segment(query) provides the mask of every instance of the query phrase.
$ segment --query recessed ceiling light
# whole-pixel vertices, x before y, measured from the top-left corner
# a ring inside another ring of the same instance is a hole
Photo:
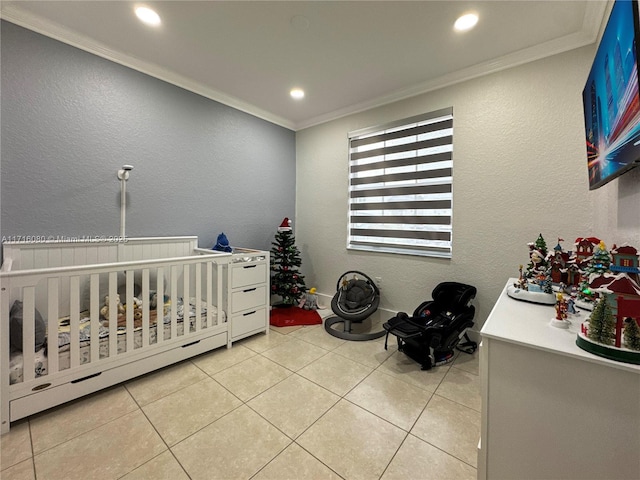
[[[454,29],[459,32],[471,30],[478,22],[478,15],[474,13],[468,13],[463,15],[458,18],[454,24]]]
[[[300,99],[304,98],[305,94],[304,90],[303,90],[299,88],[295,88],[290,91],[290,93],[291,97],[295,99]]]
[[[157,26],[161,24],[161,20],[158,14],[153,10],[147,7],[140,6],[135,8],[135,12],[138,18],[144,23],[153,26]]]

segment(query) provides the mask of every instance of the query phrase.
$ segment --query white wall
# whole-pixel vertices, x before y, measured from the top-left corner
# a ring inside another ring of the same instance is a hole
[[[481,328],[508,277],[517,276],[519,264],[528,262],[528,244],[542,233],[551,249],[562,236],[565,249],[571,249],[577,236],[605,236],[602,219],[594,217],[597,200],[605,195],[615,205],[617,195],[588,191],[581,92],[593,59],[594,47],[589,46],[306,129],[297,133],[296,241],[303,254],[302,270],[308,287],[315,286],[324,294],[334,295],[337,278],[346,270],[355,269],[383,279],[381,307],[392,310],[412,311],[421,301],[428,299],[435,285],[446,280],[466,282],[478,287],[476,329]],[[346,250],[348,178],[347,132],[408,117],[449,106],[454,108],[454,179],[453,258],[449,260],[384,254],[371,254]],[[639,205],[637,186],[627,202]],[[637,232],[639,223],[637,210],[631,228]],[[618,207],[627,210],[632,208],[621,201]],[[594,230],[595,224],[604,231]]]
[[[600,232],[600,238],[604,240],[610,249],[614,242],[618,245],[627,243],[640,249],[640,166],[594,192],[595,201],[594,218],[596,232]]]

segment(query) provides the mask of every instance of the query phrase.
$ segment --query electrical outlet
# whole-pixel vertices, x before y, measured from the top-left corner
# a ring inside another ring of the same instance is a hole
[[[382,277],[378,276],[374,278],[374,281],[379,290],[383,289],[382,288]]]

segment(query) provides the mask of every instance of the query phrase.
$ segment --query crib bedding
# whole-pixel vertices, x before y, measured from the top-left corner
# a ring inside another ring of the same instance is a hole
[[[71,338],[69,317],[64,317],[59,320],[58,340],[59,356],[59,370],[64,370],[70,368],[70,348]],[[80,365],[91,362],[91,349],[90,320],[88,310],[80,313],[79,329],[80,347]],[[21,383],[23,379],[23,354],[19,351],[10,351],[10,384]],[[202,303],[200,314],[201,327],[205,327],[217,325],[226,322],[226,315],[224,311],[219,312],[216,306],[210,305],[212,316],[212,325],[207,325],[207,307]],[[99,355],[100,359],[109,357],[109,334],[110,330],[106,321],[101,321],[99,328]],[[47,348],[45,347],[35,352],[34,361],[34,370],[37,378],[48,374]],[[124,353],[126,349],[126,319],[124,315],[119,315],[117,333],[118,337],[117,342],[118,353]],[[149,313],[149,344],[157,344],[157,320],[156,311],[152,309]],[[166,341],[171,338],[171,305],[166,303],[165,308],[166,313],[163,318],[163,337]],[[184,332],[184,303],[180,298],[177,303],[177,336],[182,336]],[[133,349],[142,348],[142,320],[135,320],[134,324]],[[189,331],[195,331],[196,318],[195,299],[191,298],[189,304],[188,312],[189,324]]]

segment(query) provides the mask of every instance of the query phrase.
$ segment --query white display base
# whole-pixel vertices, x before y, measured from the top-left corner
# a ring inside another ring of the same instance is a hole
[[[620,362],[624,362],[633,364],[640,365],[640,351],[631,350],[625,346],[617,347],[613,345],[606,345],[595,341],[589,338],[582,330],[578,334],[576,344],[581,348],[589,352],[599,356]],[[585,321],[582,325],[588,328],[589,322]]]
[[[584,310],[592,311],[594,306],[594,302],[587,302],[579,299],[575,301],[575,306],[576,306]]]
[[[551,318],[550,325],[557,328],[567,329],[571,326],[571,322],[567,320],[559,320],[555,318]]]
[[[556,301],[556,295],[552,293],[536,292],[531,292],[515,286],[510,284],[507,288],[507,293],[510,297],[515,299],[532,303],[550,305],[555,305]]]

